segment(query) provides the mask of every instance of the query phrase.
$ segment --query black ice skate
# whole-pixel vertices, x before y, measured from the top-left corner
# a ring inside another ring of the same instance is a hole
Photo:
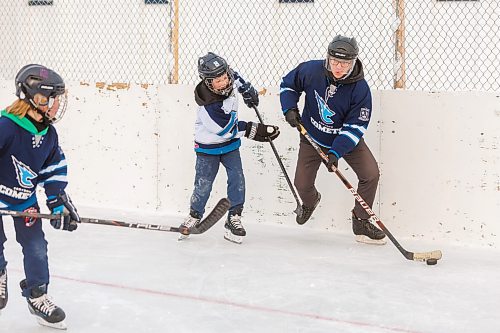
[[[186,229],[186,230],[194,226],[200,222],[201,218],[200,214],[199,214],[193,210],[190,210],[190,214],[189,215],[179,227],[182,231],[182,229]],[[178,238],[179,241],[189,238],[189,234],[183,234],[181,233]]]
[[[379,229],[367,219],[361,219],[357,217],[353,211],[352,216],[352,226],[353,232],[356,236],[355,240],[362,243],[371,244],[382,245],[386,244],[385,233]]]
[[[45,326],[63,330],[68,329],[64,321],[65,317],[65,313],[60,307],[56,306],[52,300],[47,294],[47,285],[42,285],[31,289],[31,296],[26,298],[30,313],[36,316],[39,324]],[[22,290],[26,289],[26,280],[21,280],[20,285]]]
[[[7,272],[5,269],[0,271],[0,310],[2,310],[6,306],[8,299],[7,280]]]
[[[299,212],[297,212],[296,222],[301,225],[302,225],[308,221],[312,215],[313,212],[318,205],[321,199],[321,195],[318,191],[318,195],[313,207],[308,207],[303,204]]]
[[[239,244],[241,244],[244,236],[246,236],[246,231],[241,223],[241,212],[230,212],[227,219],[224,227],[226,229],[224,237],[227,240]]]

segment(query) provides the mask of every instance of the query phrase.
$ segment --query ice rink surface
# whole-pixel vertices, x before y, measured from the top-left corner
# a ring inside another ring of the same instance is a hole
[[[384,246],[357,244],[352,235],[316,230],[306,226],[285,226],[272,223],[256,223],[243,219],[248,235],[240,246],[223,239],[223,220],[203,235],[193,235],[188,241],[178,242],[174,233],[85,224],[73,233],[53,230],[47,222],[45,229],[49,245],[49,259],[52,278],[49,293],[67,313],[68,333],[205,332],[326,332],[371,333],[405,332],[409,333],[482,332],[500,332],[500,251],[496,249],[463,247],[451,244],[396,237],[407,250],[421,252],[439,249],[443,251],[443,259],[435,266],[406,260],[390,241]],[[21,248],[16,242],[11,219],[4,217],[8,240],[5,253],[8,261],[10,302],[0,315],[0,333],[53,332],[58,330],[38,326],[34,317],[29,314],[25,300],[21,297],[18,283],[23,277]],[[141,216],[141,222],[176,226],[182,221],[182,217]]]

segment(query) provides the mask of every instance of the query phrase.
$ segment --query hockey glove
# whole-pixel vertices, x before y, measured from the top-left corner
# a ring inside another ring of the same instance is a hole
[[[248,82],[247,82],[238,88],[238,90],[242,96],[245,104],[250,108],[255,107],[253,106],[258,106],[259,102],[259,98],[258,93],[254,87]]]
[[[332,167],[333,166],[335,166],[336,169],[338,166],[338,159],[337,155],[332,152],[329,152],[328,155],[328,161],[326,165],[327,168],[329,172],[333,172]]]
[[[52,196],[48,198],[47,202],[47,206],[51,211],[52,214],[58,214],[62,216],[59,218],[50,220],[51,225],[56,229],[71,231],[76,230],[78,226],[77,223],[80,222],[80,218],[75,207],[67,194],[63,192],[57,196]]]
[[[277,138],[280,134],[278,126],[266,125],[252,122],[248,122],[246,127],[245,136],[250,139],[261,142],[267,141],[268,139],[273,140]]]
[[[300,111],[296,108],[291,108],[286,111],[285,116],[286,121],[290,124],[291,127],[297,127],[301,122],[301,118],[299,112]]]

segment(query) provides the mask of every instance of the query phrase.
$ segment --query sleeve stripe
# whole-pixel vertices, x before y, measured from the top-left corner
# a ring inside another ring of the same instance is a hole
[[[280,89],[280,94],[286,91],[290,91],[296,93],[297,93],[296,91],[292,89],[287,87],[284,87]]]
[[[46,168],[40,171],[39,174],[43,174],[55,171],[56,170],[67,166],[67,163],[65,159],[63,160],[61,160],[58,164],[49,166]]]
[[[366,127],[358,125],[352,124],[344,124],[345,127],[349,127],[359,131],[361,134],[362,135],[367,131]]]
[[[340,130],[339,135],[343,135],[348,137],[355,145],[357,145],[360,139],[361,138],[359,138],[350,132],[346,131],[341,131]]]

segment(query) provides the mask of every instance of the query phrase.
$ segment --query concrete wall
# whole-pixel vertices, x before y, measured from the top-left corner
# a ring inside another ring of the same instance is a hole
[[[497,216],[500,206],[500,94],[471,92],[457,94],[398,91],[374,91],[374,113],[366,138],[381,167],[381,181],[375,211],[393,234],[399,238],[412,237],[441,240],[486,246],[498,247],[500,228]],[[187,214],[194,176],[193,129],[196,107],[193,100],[193,86],[173,85],[89,85],[75,82],[69,84],[70,104],[65,118],[58,124],[61,145],[69,160],[70,184],[68,191],[78,205],[119,208],[125,211],[140,210],[162,214]],[[269,145],[244,139],[241,151],[247,183],[246,221],[295,225],[293,213],[295,202]],[[317,228],[350,233],[350,214],[353,198],[336,176],[321,169],[316,185],[323,196],[323,200],[313,218],[303,228]],[[299,134],[284,122],[280,110],[277,86],[267,90],[261,98],[260,112],[266,123],[280,125],[281,135],[275,143],[290,177],[294,176]],[[0,98],[3,108],[15,99],[12,81],[0,81]],[[221,167],[209,206],[225,195],[226,174]],[[342,160],[339,168],[354,185],[356,177]],[[257,121],[254,111],[244,107],[239,119]]]

